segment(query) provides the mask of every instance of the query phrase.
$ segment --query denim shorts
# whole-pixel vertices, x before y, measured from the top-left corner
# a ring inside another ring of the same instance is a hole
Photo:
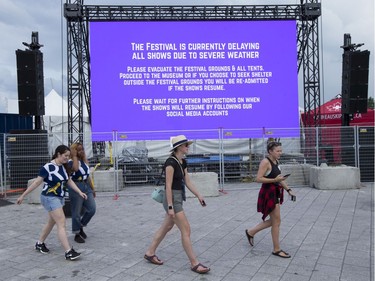
[[[63,207],[64,205],[64,198],[62,197],[54,196],[50,196],[40,195],[41,203],[45,209],[49,212]]]

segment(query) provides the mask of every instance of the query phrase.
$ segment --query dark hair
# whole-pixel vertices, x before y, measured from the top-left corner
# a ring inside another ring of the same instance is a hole
[[[77,150],[77,149],[79,146],[82,147],[83,151],[84,151],[84,147],[82,143],[78,142],[71,144],[70,148],[71,152],[73,150]],[[86,154],[84,153],[84,157],[79,157],[77,154],[77,157],[78,159],[83,161],[87,164],[89,164]],[[71,156],[72,158],[72,155]]]
[[[67,151],[70,151],[70,148],[65,145],[58,145],[60,146],[56,147],[55,152],[52,157],[52,160],[58,157],[58,154],[63,154]]]
[[[64,154],[65,152],[70,151],[70,148],[68,146],[64,145],[60,145],[56,147],[55,152],[52,157],[52,160],[58,157],[58,154]],[[63,164],[64,167],[68,174],[69,175],[71,174],[71,170],[67,164],[66,162],[65,164]]]
[[[269,151],[274,149],[273,148],[280,146],[281,146],[281,143],[279,142],[272,141],[268,143],[267,146],[267,152],[271,152]]]

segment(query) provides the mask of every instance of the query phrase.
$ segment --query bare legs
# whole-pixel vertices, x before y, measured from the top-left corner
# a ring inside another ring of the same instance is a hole
[[[280,205],[278,204],[276,204],[275,209],[271,212],[270,216],[271,224],[271,233],[274,250],[274,252],[276,252],[280,250],[279,236],[280,222],[281,224],[280,213]]]
[[[199,263],[196,257],[192,247],[190,236],[191,232],[190,225],[186,217],[184,212],[183,211],[178,213],[175,216],[175,222],[181,233],[181,238],[183,247],[189,259],[192,266],[193,267]]]
[[[247,230],[247,233],[252,236],[253,236],[260,231],[269,227],[271,227],[271,233],[274,251],[275,252],[280,251],[279,234],[280,225],[281,221],[280,214],[280,205],[276,204],[274,209],[270,214],[270,219],[264,221],[252,228]]]
[[[164,238],[167,233],[173,228],[174,224],[173,218],[171,218],[167,213],[161,226],[155,234],[153,240],[151,244],[146,252],[146,255],[151,256],[155,255],[156,250],[159,245]]]
[[[196,267],[199,263],[193,250],[191,241],[190,236],[191,232],[190,225],[183,211],[176,213],[174,218],[173,218],[167,214],[161,226],[155,234],[153,240],[146,253],[147,256],[151,256],[155,255],[156,250],[159,245],[166,235],[173,227],[176,224],[179,229],[181,233],[181,238],[183,247],[188,257],[192,267]],[[197,270],[205,270],[204,266],[199,266]]]
[[[44,243],[46,239],[52,230],[55,224],[55,222],[52,218],[49,212],[48,213],[48,220],[46,224],[44,226],[40,235],[39,240],[40,242]]]
[[[49,235],[55,224],[57,225],[57,234],[60,241],[65,251],[67,251],[71,249],[66,233],[65,220],[65,216],[62,208],[61,208],[48,212],[49,217],[47,223],[43,228],[39,238],[40,242],[44,242],[48,235]]]

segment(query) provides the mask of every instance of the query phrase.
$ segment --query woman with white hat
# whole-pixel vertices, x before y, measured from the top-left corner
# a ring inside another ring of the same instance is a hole
[[[203,274],[208,272],[210,268],[205,266],[199,262],[193,250],[190,235],[191,232],[189,223],[183,209],[183,201],[185,201],[185,185],[198,199],[202,206],[206,206],[204,199],[200,194],[191,180],[187,171],[187,164],[184,157],[188,152],[189,146],[193,141],[188,141],[184,134],[171,138],[172,149],[170,157],[166,161],[164,165],[165,173],[165,192],[163,205],[166,212],[165,218],[161,226],[154,236],[153,240],[145,254],[144,258],[150,262],[157,265],[161,265],[164,263],[155,254],[157,248],[166,235],[173,227],[176,224],[181,233],[182,244],[191,264],[191,270],[197,273]]]

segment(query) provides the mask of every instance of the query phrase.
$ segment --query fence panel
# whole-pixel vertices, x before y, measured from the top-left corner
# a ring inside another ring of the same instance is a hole
[[[374,127],[358,127],[357,131],[358,137],[358,166],[361,172],[361,181],[366,182],[374,182]]]
[[[267,154],[266,149],[267,141],[271,139],[282,142],[283,155],[280,160],[282,168],[289,171],[293,170],[293,174],[288,180],[301,184],[307,184],[306,167],[310,165],[345,165],[358,167],[361,172],[361,181],[374,182],[374,127],[320,127],[318,128],[299,128],[274,131],[270,129],[238,130],[221,130],[209,132],[213,138],[205,139],[199,135],[207,136],[207,132],[174,131],[158,132],[147,132],[148,139],[140,139],[136,132],[112,132],[100,134],[84,133],[82,138],[95,183],[102,194],[115,194],[128,186],[154,185],[160,176],[164,162],[170,153],[171,148],[169,142],[170,137],[183,134],[193,141],[187,156],[188,168],[189,172],[216,172],[222,188],[225,182],[245,181],[253,181],[256,175],[260,161]],[[56,133],[34,134],[28,132],[24,134],[2,134],[0,193],[0,197],[17,197],[27,186],[28,181],[36,177],[42,165],[51,160],[55,148],[61,144],[67,144],[69,138],[66,133]],[[257,137],[247,138],[233,138],[239,135],[251,135]],[[104,137],[111,140],[100,141]],[[278,137],[283,135],[288,135],[291,137]]]

